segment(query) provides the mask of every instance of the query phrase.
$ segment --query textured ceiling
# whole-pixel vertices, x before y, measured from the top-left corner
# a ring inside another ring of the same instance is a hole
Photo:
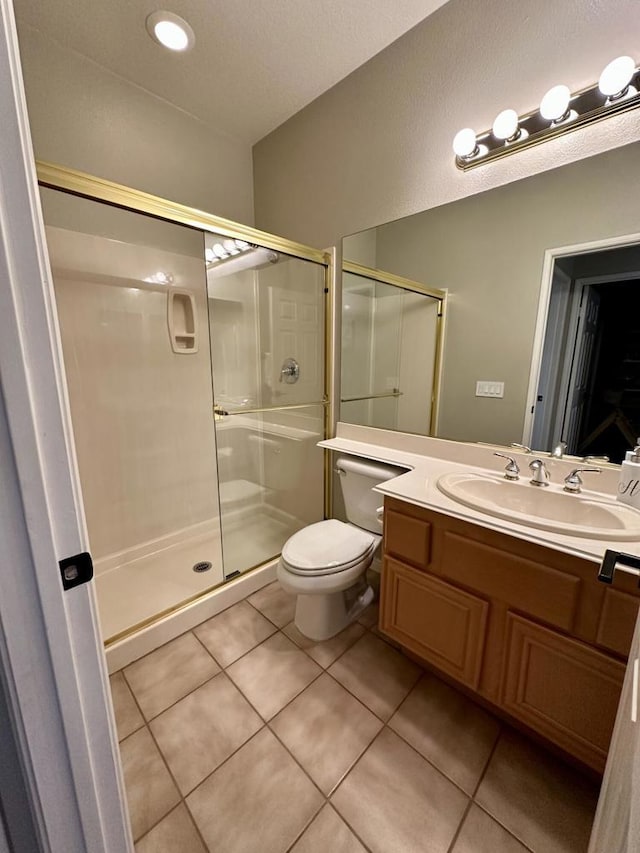
[[[243,0],[53,0],[13,0],[19,29],[27,25],[173,104],[243,142],[253,144],[444,4],[445,0]],[[144,26],[148,13],[164,7],[188,20],[196,33],[196,47],[184,54],[174,54],[151,41]]]

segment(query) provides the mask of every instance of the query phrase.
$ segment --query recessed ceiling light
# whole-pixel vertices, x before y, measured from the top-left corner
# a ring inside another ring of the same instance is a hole
[[[158,43],[171,50],[181,52],[191,48],[195,41],[195,35],[190,25],[183,19],[174,13],[166,11],[156,11],[148,16],[146,20],[146,27],[151,37]]]

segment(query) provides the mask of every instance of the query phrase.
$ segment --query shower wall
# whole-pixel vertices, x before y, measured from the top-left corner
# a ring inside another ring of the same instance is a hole
[[[157,550],[177,538],[209,533],[218,514],[211,416],[212,404],[202,261],[195,258],[49,227],[47,237],[53,270],[77,452],[79,458],[85,510],[97,572],[140,555],[144,550]],[[161,270],[171,270],[175,285],[193,293],[205,343],[196,354],[175,355],[168,342],[166,285],[145,285],[143,279]]]

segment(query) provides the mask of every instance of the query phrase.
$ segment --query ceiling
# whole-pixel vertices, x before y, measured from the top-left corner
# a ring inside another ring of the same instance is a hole
[[[49,0],[13,0],[19,29],[28,25],[65,47],[77,52],[244,143],[255,143],[441,6],[446,0],[237,0]],[[145,30],[146,15],[160,8],[168,9],[190,22],[197,39],[194,48],[184,54],[172,53],[154,43]]]

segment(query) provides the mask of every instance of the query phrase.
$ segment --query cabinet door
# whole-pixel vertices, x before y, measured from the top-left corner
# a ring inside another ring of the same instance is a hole
[[[382,600],[381,629],[404,646],[442,671],[475,689],[479,680],[489,604],[482,599],[461,590],[432,576],[386,557],[383,570],[384,594]]]
[[[508,648],[503,676],[503,706],[505,710],[592,767],[600,771],[604,768],[624,675],[624,665],[580,642],[571,639],[510,613],[508,617]]]

